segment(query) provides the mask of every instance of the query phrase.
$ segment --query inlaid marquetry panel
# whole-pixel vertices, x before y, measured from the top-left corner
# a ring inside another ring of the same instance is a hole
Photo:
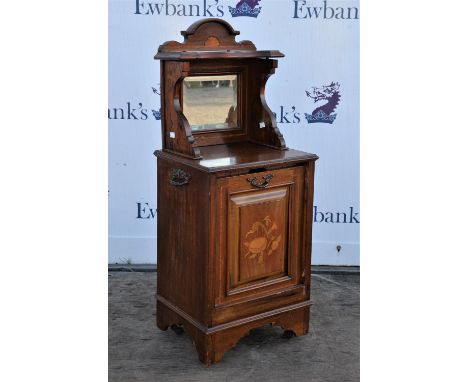
[[[235,287],[250,281],[263,279],[277,275],[283,276],[287,274],[287,252],[286,247],[287,239],[289,195],[288,186],[270,190],[254,191],[230,198],[229,214],[231,218],[228,223],[229,227],[228,232],[234,236],[230,241],[229,256],[231,261],[230,274],[231,287]]]

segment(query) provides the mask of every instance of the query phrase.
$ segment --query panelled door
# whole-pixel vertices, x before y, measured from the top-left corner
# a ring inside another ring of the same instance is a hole
[[[304,202],[304,182],[305,168],[301,166],[218,179],[218,220],[220,236],[217,245],[217,263],[218,271],[216,305],[223,306],[242,303],[286,289],[290,289],[301,284],[303,240]]]

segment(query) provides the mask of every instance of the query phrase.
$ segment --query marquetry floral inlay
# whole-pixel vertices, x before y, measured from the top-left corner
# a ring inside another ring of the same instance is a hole
[[[269,216],[267,216],[260,221],[255,222],[245,236],[245,240],[244,244],[247,249],[247,252],[244,256],[249,259],[256,259],[259,264],[263,264],[266,256],[270,256],[278,247],[281,240],[281,234],[277,235],[276,232],[278,228],[276,224],[271,220]]]

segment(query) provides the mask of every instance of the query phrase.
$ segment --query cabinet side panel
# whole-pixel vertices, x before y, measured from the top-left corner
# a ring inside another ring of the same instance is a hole
[[[309,161],[305,169],[305,178],[304,209],[303,215],[304,217],[304,247],[302,255],[302,270],[303,268],[302,276],[306,289],[307,298],[310,299],[311,271],[312,241],[312,211],[313,207],[314,185],[315,161]]]
[[[169,161],[158,158],[158,171],[157,250],[157,294],[161,296],[200,322],[206,324],[205,315],[207,280],[207,264],[209,249],[209,178],[207,174],[198,171],[175,161]],[[177,186],[170,183],[172,169],[179,169],[190,175],[190,181],[186,184]]]

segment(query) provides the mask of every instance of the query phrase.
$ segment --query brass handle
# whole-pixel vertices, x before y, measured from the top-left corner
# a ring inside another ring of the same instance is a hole
[[[248,178],[247,179],[248,182],[253,186],[259,188],[265,188],[269,185],[269,181],[273,178],[273,174],[269,174],[262,177],[264,181],[262,183],[258,183],[257,179],[256,177]]]
[[[182,186],[189,183],[191,177],[192,176],[181,169],[171,169],[170,176],[170,184],[174,186]]]

